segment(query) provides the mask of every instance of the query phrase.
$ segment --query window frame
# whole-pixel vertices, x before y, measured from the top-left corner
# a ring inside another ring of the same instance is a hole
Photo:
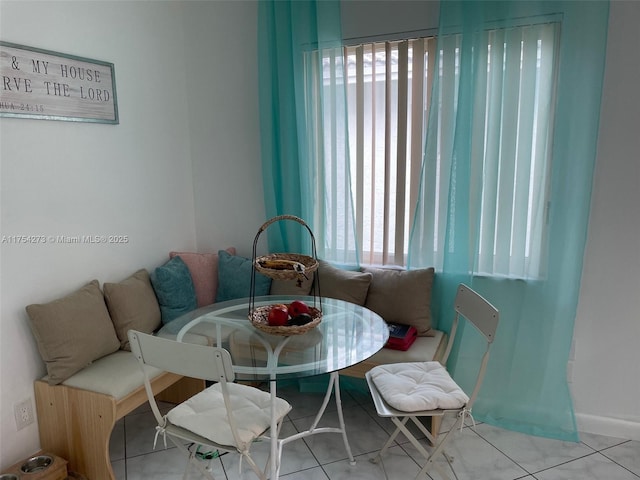
[[[383,232],[383,251],[365,251],[366,246],[374,245],[373,241],[368,241],[366,245],[361,235],[367,226],[361,218],[364,212],[361,189],[364,188],[362,159],[363,155],[362,148],[350,146],[347,152],[351,159],[351,165],[349,176],[356,179],[355,185],[349,185],[356,193],[354,213],[356,234],[359,238],[357,246],[350,246],[358,249],[358,256],[363,264],[370,265],[387,265],[403,267],[407,265],[408,257],[408,239],[411,234],[411,226],[417,207],[417,188],[412,185],[409,190],[411,193],[405,196],[405,221],[402,229],[404,234],[394,238],[402,238],[403,250],[400,255],[388,249],[389,232]],[[557,65],[559,53],[559,22],[544,21],[542,25],[551,23],[555,24],[553,52],[551,52],[553,68],[551,75],[552,90],[549,113],[550,123],[547,130],[545,161],[546,171],[543,177],[539,182],[543,186],[541,195],[543,196],[544,210],[543,216],[545,224],[548,217],[551,162],[550,153],[553,140],[553,112],[556,99],[555,91],[557,87]],[[423,124],[415,129],[420,131],[421,138],[419,142],[421,155],[424,150],[424,141],[429,115],[429,109],[435,100],[431,96],[435,67],[435,56],[432,49],[426,49],[430,52],[426,56],[425,62],[428,68],[424,85],[426,94],[421,104],[423,119]],[[539,256],[537,261],[538,267],[534,275],[517,275],[505,274],[498,271],[488,271],[479,264],[478,256],[480,252],[476,251],[476,260],[474,264],[474,271],[483,276],[502,276],[520,278],[539,278],[545,275],[544,267],[546,255],[546,226],[536,240],[539,250]],[[444,231],[438,229],[434,234],[434,259],[433,263],[437,269],[441,268],[444,255]],[[431,197],[435,200],[433,208],[440,222],[442,214],[446,216],[447,196],[442,197],[441,192],[435,191]],[[365,48],[361,45],[348,45],[343,48],[343,65],[349,65],[349,54],[353,55],[359,49]],[[345,89],[349,103],[351,101],[348,92],[351,81],[347,71]],[[419,40],[426,42],[439,43],[433,34]],[[371,49],[380,49],[383,44],[379,42],[372,42]],[[326,186],[320,181],[317,187],[320,194]],[[521,25],[508,28],[512,29],[524,29],[529,25]],[[415,40],[393,40],[393,43],[398,44]],[[415,148],[414,136],[408,142]],[[387,180],[390,182],[396,180],[392,174]],[[443,57],[441,48],[439,58],[442,63]],[[473,247],[477,250],[483,247],[479,244]],[[339,228],[337,224],[333,224],[333,231]],[[388,205],[384,210],[389,211],[392,205]],[[515,180],[513,190],[518,189]],[[349,245],[345,243],[343,248],[348,249]],[[339,248],[334,244],[328,248]],[[316,211],[317,216],[324,212]],[[420,167],[421,175],[425,174]],[[359,124],[356,129],[362,129]],[[413,182],[417,183],[414,175]],[[353,121],[350,115],[349,122]],[[471,220],[480,222],[480,219]],[[353,110],[353,105],[348,106]],[[319,150],[317,154],[323,154]],[[393,228],[396,234],[397,229]]]

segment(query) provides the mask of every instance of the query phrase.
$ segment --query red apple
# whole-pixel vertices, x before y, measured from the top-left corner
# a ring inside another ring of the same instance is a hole
[[[269,310],[268,317],[268,325],[273,326],[283,326],[287,324],[289,318],[289,314],[287,309],[285,305],[275,305]]]
[[[302,314],[310,314],[310,310],[308,306],[304,301],[299,300],[295,300],[288,305],[288,311],[291,317],[296,317]]]

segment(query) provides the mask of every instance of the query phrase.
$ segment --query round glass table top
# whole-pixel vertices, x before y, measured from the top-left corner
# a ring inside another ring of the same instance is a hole
[[[300,299],[322,310],[322,319],[319,325],[302,334],[289,336],[271,335],[257,329],[249,319],[249,299],[245,298],[212,304],[184,315],[164,325],[157,335],[182,341],[223,347],[231,353],[237,380],[257,380],[297,378],[333,372],[351,366],[369,358],[384,346],[389,334],[387,325],[379,315],[361,306],[340,300],[312,297],[272,295],[254,298],[254,307],[283,303],[287,304],[296,299]]]

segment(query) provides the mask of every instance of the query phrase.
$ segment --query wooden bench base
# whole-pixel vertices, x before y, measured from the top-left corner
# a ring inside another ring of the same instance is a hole
[[[68,461],[68,470],[85,475],[90,480],[115,480],[110,460],[109,443],[112,431],[117,421],[148,401],[144,386],[141,386],[122,399],[117,400],[112,396],[62,385],[51,386],[46,381],[37,380],[34,386],[41,447],[45,451],[50,452]],[[189,398],[204,388],[204,381],[169,373],[163,373],[152,380],[152,389],[159,399],[173,403],[179,403]]]

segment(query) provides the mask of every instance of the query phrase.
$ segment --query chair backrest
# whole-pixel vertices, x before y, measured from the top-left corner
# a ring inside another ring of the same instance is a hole
[[[467,409],[471,409],[476,399],[482,384],[486,370],[489,358],[490,348],[494,340],[499,320],[499,311],[485,299],[469,287],[463,284],[459,284],[454,303],[454,309],[456,313],[449,337],[446,350],[441,363],[446,364],[454,342],[459,322],[461,316],[471,323],[485,338],[487,343],[485,352],[482,358],[475,384],[473,391],[467,404]]]
[[[449,336],[446,349],[442,359],[439,361],[445,366],[455,341],[459,322],[461,316],[471,323],[486,339],[488,346],[493,342],[499,319],[499,313],[497,309],[476,292],[464,284],[459,284],[454,303],[455,316]]]
[[[144,384],[150,406],[159,426],[164,427],[165,421],[156,401],[150,382],[149,375],[145,367],[152,366],[168,372],[195,378],[219,382],[230,428],[238,449],[243,444],[239,435],[227,384],[235,379],[231,357],[229,352],[223,348],[186,343],[159,337],[129,329],[128,335],[132,352],[137,358],[144,375]]]
[[[226,381],[233,382],[235,378],[230,355],[228,351],[222,348],[180,342],[151,335],[133,330],[129,330],[128,334],[132,352],[143,365],[149,365],[170,372],[190,377],[212,381]]]
[[[454,306],[456,313],[463,316],[483,334],[489,343],[493,342],[498,324],[499,316],[498,310],[491,304],[476,292],[464,284],[460,284],[457,291]]]

